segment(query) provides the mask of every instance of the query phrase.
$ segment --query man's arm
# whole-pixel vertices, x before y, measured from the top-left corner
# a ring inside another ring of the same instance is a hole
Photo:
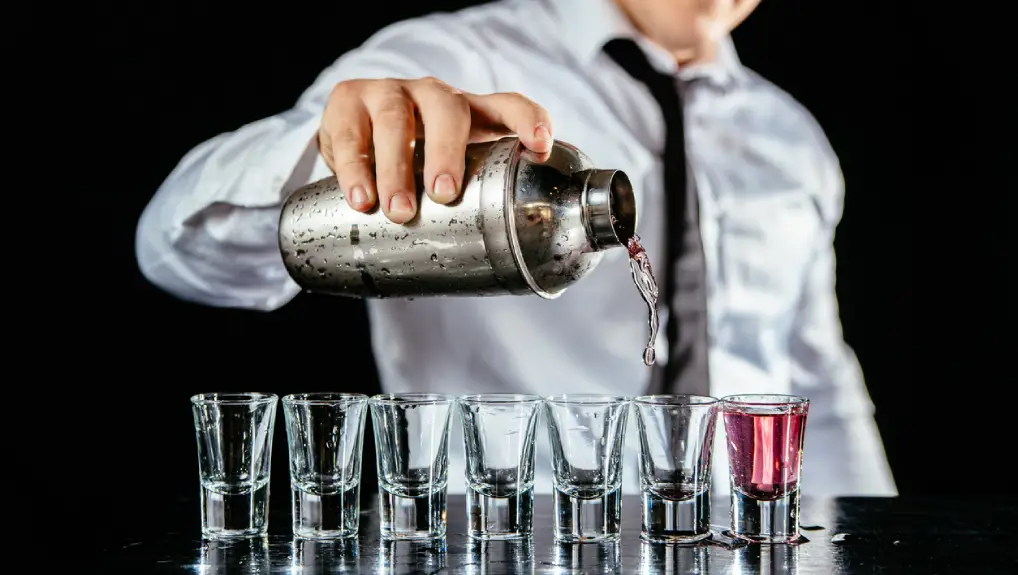
[[[292,109],[206,141],[189,152],[161,186],[141,216],[136,233],[136,255],[141,272],[150,282],[181,299],[214,306],[272,310],[286,304],[300,290],[285,271],[278,250],[277,230],[280,204],[293,189],[331,174],[318,152],[316,137],[324,108],[335,83],[351,79],[434,77],[471,92],[489,92],[494,88],[489,69],[477,50],[456,39],[463,36],[453,28],[453,16],[441,15],[397,24],[378,33],[363,46],[347,54],[322,73]]]
[[[872,413],[873,408],[866,389],[861,369],[853,351],[844,340],[835,288],[836,260],[833,241],[835,232],[843,213],[844,182],[836,157],[828,148],[829,154],[819,178],[820,189],[815,198],[815,205],[821,221],[821,231],[816,250],[806,271],[804,282],[790,336],[789,349],[792,366],[792,384],[795,392],[819,400],[814,402],[817,417],[837,416],[844,417]]]

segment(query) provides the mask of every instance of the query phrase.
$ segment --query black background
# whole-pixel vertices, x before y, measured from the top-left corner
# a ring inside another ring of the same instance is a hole
[[[180,302],[145,283],[135,264],[133,242],[137,217],[163,179],[191,147],[212,136],[289,108],[322,68],[390,22],[438,10],[454,9],[477,3],[458,1],[352,3],[293,0],[285,3],[215,2],[97,3],[47,14],[33,7],[33,26],[45,35],[49,51],[32,52],[28,96],[44,102],[47,129],[35,133],[32,176],[58,182],[74,208],[51,208],[61,225],[59,275],[33,270],[39,286],[32,291],[38,317],[13,349],[31,359],[35,379],[19,382],[39,395],[56,387],[49,423],[18,443],[64,470],[45,473],[44,484],[73,510],[113,518],[133,511],[110,497],[115,488],[127,493],[177,493],[198,488],[189,395],[210,390],[256,390],[286,393],[327,389],[371,392],[378,384],[370,360],[366,321],[356,302],[302,295],[274,314],[215,309]],[[978,382],[1001,384],[986,356],[997,357],[1004,346],[971,321],[967,333],[948,357],[924,356],[918,341],[944,325],[928,323],[941,315],[936,295],[912,282],[913,256],[941,249],[942,242],[912,230],[927,191],[918,188],[911,130],[912,16],[903,4],[888,2],[768,0],[733,34],[743,62],[795,96],[819,119],[840,158],[847,182],[846,211],[837,235],[838,287],[845,335],[861,361],[898,486],[903,494],[941,493],[951,488],[925,477],[931,466],[958,466],[936,450],[960,445],[947,417],[932,425],[924,411],[931,395],[943,411],[953,403],[941,391]],[[309,363],[296,361],[289,348],[295,335],[335,339],[335,354]],[[968,447],[965,469],[952,469],[943,477],[984,473],[992,468],[975,442]],[[274,460],[274,485],[286,485],[286,450],[279,422]],[[979,292],[988,307],[1008,293],[999,289]],[[67,493],[68,472],[82,489]],[[975,291],[957,287],[971,306]],[[45,204],[28,210],[36,223]],[[972,380],[947,380],[958,370]]]

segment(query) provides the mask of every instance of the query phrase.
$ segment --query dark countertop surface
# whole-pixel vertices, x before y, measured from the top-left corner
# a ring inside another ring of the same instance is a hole
[[[228,542],[203,541],[200,534],[199,503],[196,497],[170,497],[143,505],[145,519],[129,519],[140,511],[121,508],[124,518],[118,529],[103,529],[88,535],[92,543],[85,555],[55,553],[51,560],[73,562],[80,573],[294,574],[298,573],[483,574],[508,573],[717,573],[734,574],[777,573],[829,574],[844,573],[1018,573],[1018,500],[967,499],[885,498],[803,499],[801,510],[803,533],[810,541],[797,545],[760,545],[726,546],[717,542],[690,547],[655,545],[642,542],[639,536],[640,507],[638,497],[626,496],[623,505],[623,537],[618,544],[557,544],[551,532],[552,496],[538,496],[535,505],[535,535],[527,542],[475,542],[464,535],[465,505],[463,495],[449,495],[448,538],[436,543],[380,542],[377,512],[369,502],[362,509],[360,535],[356,539],[334,542],[297,541],[290,534],[289,494],[275,492],[271,500],[269,536],[265,539]],[[719,532],[727,528],[728,501],[720,498],[714,502],[713,522]]]

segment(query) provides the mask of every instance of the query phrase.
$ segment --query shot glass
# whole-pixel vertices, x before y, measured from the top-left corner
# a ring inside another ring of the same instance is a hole
[[[196,434],[201,490],[201,519],[203,536],[209,539],[264,536],[267,532],[271,453],[277,401],[277,395],[265,393],[208,393],[192,396],[191,401]]]
[[[751,541],[769,543],[789,543],[799,539],[799,512],[801,459],[809,402],[806,398],[784,395],[737,395],[723,398],[721,407],[727,439],[731,482],[731,535]]]
[[[468,535],[475,538],[492,540],[521,538],[532,535],[533,516],[534,452],[535,434],[542,398],[533,395],[488,394],[459,397],[466,457]]]
[[[445,536],[448,465],[448,429],[455,398],[447,395],[419,393],[377,395],[370,399],[376,450],[381,518],[380,529],[382,539],[437,539]]]
[[[590,395],[579,394],[552,396],[545,400],[550,443],[552,449],[553,479],[555,495],[554,512],[554,537],[561,542],[617,541],[620,536],[621,517],[622,451],[628,411],[628,401],[622,397],[606,395]]]
[[[645,541],[665,543],[692,543],[710,536],[710,483],[713,440],[719,400],[711,397],[692,395],[651,395],[637,398],[632,403],[640,439],[639,465],[642,502],[642,517],[641,536]]]
[[[294,536],[307,539],[327,539],[353,537],[358,534],[360,505],[360,485],[364,429],[368,397],[362,394],[328,393],[305,393],[285,396],[282,401],[287,433],[292,497],[292,529]]]

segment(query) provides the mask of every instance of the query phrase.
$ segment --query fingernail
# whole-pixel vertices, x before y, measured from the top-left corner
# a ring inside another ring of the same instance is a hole
[[[455,180],[448,174],[442,174],[435,179],[433,189],[433,193],[436,198],[443,200],[450,200],[456,196]]]
[[[552,140],[550,132],[545,126],[541,125],[535,129],[535,138],[542,141],[546,142],[550,147]]]
[[[408,197],[404,194],[396,194],[390,199],[389,214],[393,216],[405,216],[408,220],[413,214],[413,208]]]
[[[351,202],[355,207],[359,207],[365,205],[368,200],[367,195],[365,189],[361,186],[355,186],[350,193],[350,198]]]

